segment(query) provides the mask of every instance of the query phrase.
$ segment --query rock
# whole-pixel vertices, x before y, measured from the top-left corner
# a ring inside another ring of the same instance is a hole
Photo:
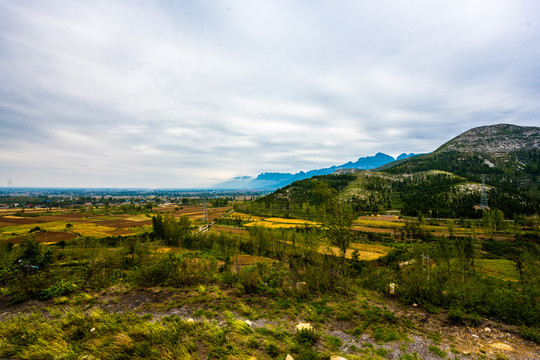
[[[194,319],[192,318],[190,318],[186,321],[189,323],[194,323]]]
[[[313,330],[313,328],[311,324],[309,323],[300,323],[296,326],[296,330],[298,331],[305,330]]]
[[[489,327],[485,327],[487,328],[484,328],[484,332],[489,332],[487,333],[491,332],[491,329]]]
[[[90,329],[91,334],[92,333],[96,331],[95,330],[97,329],[94,328]]]
[[[252,327],[253,324],[250,320],[246,319],[245,322],[248,326]]]
[[[508,351],[512,351],[514,350],[513,347],[507,344],[498,342],[496,342],[489,345],[489,346],[496,349]]]
[[[286,359],[287,360],[294,360],[294,358],[289,354],[287,354]]]
[[[413,307],[417,307],[418,305],[415,303],[412,304]]]
[[[477,339],[479,338],[479,336],[475,334],[472,334],[472,338],[473,337]]]
[[[340,356],[334,356],[336,355],[332,356],[330,360],[347,360],[347,359]]]

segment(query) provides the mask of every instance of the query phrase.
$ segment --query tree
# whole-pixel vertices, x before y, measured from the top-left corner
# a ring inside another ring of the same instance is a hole
[[[342,266],[344,270],[345,262],[345,256],[348,248],[349,248],[352,236],[350,228],[353,222],[356,217],[350,205],[345,203],[343,203],[336,199],[335,201],[329,202],[327,206],[325,226],[327,231],[328,238],[331,244],[335,246],[340,250]]]
[[[454,237],[454,220],[452,219],[448,219],[447,222],[447,226],[449,234],[449,237],[452,238]]]
[[[181,216],[178,221],[174,216],[170,214],[163,216],[159,214],[152,218],[154,231],[157,237],[164,240],[167,245],[172,246],[177,246],[181,245],[189,234],[191,225],[189,218],[185,216]]]

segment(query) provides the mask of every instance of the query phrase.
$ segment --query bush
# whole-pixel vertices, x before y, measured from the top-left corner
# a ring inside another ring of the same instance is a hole
[[[55,284],[39,292],[38,297],[43,300],[48,299],[55,297],[67,295],[72,293],[77,290],[77,285],[71,280],[63,280],[63,279]]]
[[[243,286],[246,293],[255,293],[258,289],[260,281],[260,276],[258,270],[256,266],[246,266],[240,270],[239,275],[239,281]]]
[[[540,344],[540,330],[537,328],[531,328],[524,326],[521,329],[521,335],[526,339],[534,342],[538,344]]]
[[[280,351],[276,344],[272,343],[268,343],[266,347],[266,352],[269,356],[273,358],[277,357],[280,353]]]
[[[428,349],[430,352],[442,358],[445,358],[447,355],[447,353],[436,346],[434,345],[430,346],[429,345]]]
[[[320,335],[313,330],[307,329],[301,329],[303,330],[299,330],[296,334],[296,339],[299,344],[303,345],[314,346],[319,340],[320,339]]]
[[[342,341],[340,338],[328,335],[325,335],[324,338],[326,345],[327,346],[329,350],[336,351],[338,351],[343,345]]]

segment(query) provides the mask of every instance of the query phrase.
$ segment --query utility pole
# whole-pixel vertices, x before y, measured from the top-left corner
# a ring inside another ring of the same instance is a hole
[[[204,199],[203,210],[203,214],[202,219],[203,223],[208,223],[208,218],[207,205],[206,198]]]
[[[427,280],[431,279],[430,278],[430,275],[431,259],[423,253],[421,256],[422,258],[422,264],[424,268],[424,265],[427,269]]]

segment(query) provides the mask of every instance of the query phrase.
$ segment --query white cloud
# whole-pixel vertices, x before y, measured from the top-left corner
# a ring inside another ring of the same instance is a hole
[[[295,171],[330,166],[379,152],[393,153],[430,151],[468,128],[498,122],[510,122],[522,125],[538,125],[538,106],[540,50],[535,44],[540,32],[540,5],[533,1],[456,1],[443,3],[417,0],[369,3],[351,1],[306,3],[298,1],[229,2],[101,1],[86,3],[67,1],[0,1],[0,186],[9,177],[14,185],[53,186],[110,186],[187,187],[204,186],[239,173],[254,175],[262,171]]]

